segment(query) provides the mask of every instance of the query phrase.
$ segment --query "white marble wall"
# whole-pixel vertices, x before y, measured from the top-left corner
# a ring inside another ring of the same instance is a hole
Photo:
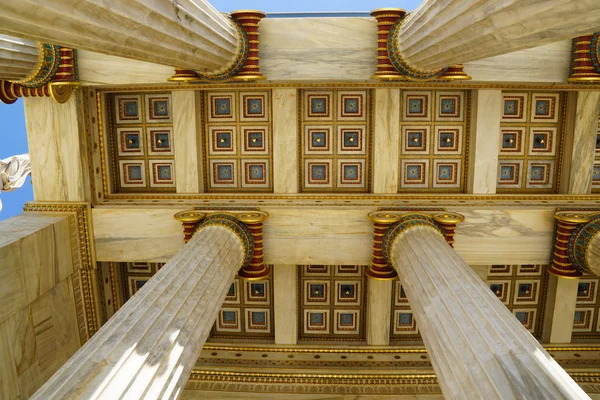
[[[202,147],[203,149],[202,137],[200,133],[200,110],[198,98],[201,93],[191,91],[172,91],[172,98],[173,120],[173,137],[175,157],[175,161],[176,193],[199,193],[203,192],[203,182]]]
[[[376,70],[377,29],[374,18],[274,18],[262,20],[260,25],[261,41],[260,45],[261,57],[261,72],[271,80],[320,80],[324,79],[343,80],[367,80]]]
[[[0,304],[0,398],[5,399],[29,398],[80,346],[72,279],[73,269],[70,242],[69,217],[62,217],[25,214],[0,222]]]
[[[598,117],[600,114],[600,92],[579,91],[577,94],[572,141],[570,154],[565,154],[566,162],[570,164],[569,171],[567,194],[586,194],[591,193],[594,160],[596,153],[596,139],[598,131]]]
[[[357,264],[366,265],[370,262],[372,250],[372,226],[366,215],[376,208],[363,206],[335,207],[301,207],[291,204],[287,206],[265,206],[260,209],[269,213],[271,217],[265,222],[264,233],[265,261],[270,264]],[[455,248],[468,264],[482,265],[501,264],[545,264],[550,259],[554,224],[554,208],[476,209],[455,207],[451,210],[464,214],[467,219],[457,227]],[[172,216],[185,208],[96,207],[92,211],[96,242],[96,253],[99,261],[129,261],[133,260],[163,262],[169,259],[183,245],[180,225]]]
[[[298,319],[298,314],[297,297],[289,294],[295,293],[297,289],[298,274],[296,265],[285,265],[279,264],[273,266],[272,272],[273,276],[273,287],[275,342],[278,345],[295,345],[297,342],[298,329],[297,325]]]
[[[470,157],[472,161],[470,165],[469,178],[470,176],[469,192],[476,194],[495,194],[496,190],[498,163],[498,157],[500,146],[500,124],[502,108],[502,94],[501,90],[477,90],[473,92],[473,101],[475,113],[471,135],[472,141]]]
[[[544,324],[542,332],[542,342],[559,344],[564,343],[570,343],[573,329],[573,322],[577,298],[578,284],[580,280],[561,278],[550,274],[548,284]]]
[[[82,140],[84,132],[81,110],[81,93],[77,90],[66,104],[59,104],[49,97],[30,97],[24,99],[28,143],[31,158],[33,191],[35,201],[41,201],[80,202],[89,200],[89,176],[86,168],[87,162],[87,155]]]
[[[297,100],[298,93],[297,89],[273,89],[272,94],[272,101],[273,107],[272,115],[273,161],[273,183],[274,193],[298,193],[298,142],[297,137],[298,133]]]
[[[381,346],[385,346],[389,345],[390,337],[391,310],[393,287],[396,281],[387,280],[368,279],[367,284],[368,286],[366,334],[366,340],[368,345]]]
[[[374,134],[374,141],[373,164],[375,167],[373,173],[373,193],[397,193],[399,181],[399,153],[400,145],[399,143],[401,135],[400,130],[400,89],[376,89],[374,105],[375,109]]]

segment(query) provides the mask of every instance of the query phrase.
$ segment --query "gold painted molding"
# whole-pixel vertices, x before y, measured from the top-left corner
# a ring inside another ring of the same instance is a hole
[[[107,85],[94,87],[100,92],[149,91],[211,89],[241,89],[246,90],[251,89],[290,88],[302,89],[307,88],[385,88],[403,88],[412,89],[417,88],[430,89],[449,89],[483,89],[540,90],[583,91],[595,91],[600,90],[600,84],[592,84],[584,86],[566,83],[523,83],[456,81],[445,82],[433,81],[424,82],[404,81],[388,81],[384,82],[359,80],[361,81],[327,80],[318,82],[306,81],[263,81],[259,83],[255,82],[239,82],[234,85],[230,82],[218,83],[202,83],[181,85],[173,84],[141,85]]]
[[[240,392],[251,391],[259,386],[263,388],[268,385],[269,392],[290,393],[347,393],[348,386],[352,386],[352,393],[377,394],[388,395],[404,393],[442,393],[435,374],[342,374],[266,373],[219,371],[200,369],[193,369],[187,384],[186,389],[196,389]],[[570,375],[577,383],[586,385],[587,392],[595,392],[594,385],[600,384],[600,372],[571,372]],[[373,386],[387,388],[385,392],[373,392]]]
[[[44,202],[27,202],[22,212],[33,213],[49,213],[74,214],[77,226],[77,239],[79,260],[72,260],[79,262],[79,269],[73,272],[73,285],[77,318],[81,344],[85,342],[95,334],[99,328],[99,314],[97,309],[96,265],[93,243],[90,235],[92,227],[91,208],[88,203],[66,203]]]
[[[379,348],[375,347],[351,348],[326,348],[292,347],[250,347],[234,346],[215,344],[207,344],[201,350],[206,351],[258,352],[285,353],[306,353],[310,354],[315,353],[352,354],[426,354],[428,350],[424,347],[415,347],[411,348],[399,347],[385,347]],[[568,346],[570,345],[558,346],[553,345],[543,348],[547,351],[562,352],[600,352],[600,345],[592,346]]]

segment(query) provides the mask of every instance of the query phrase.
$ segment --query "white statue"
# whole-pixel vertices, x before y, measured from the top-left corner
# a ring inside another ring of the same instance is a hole
[[[0,192],[4,191],[8,192],[13,191],[21,187],[25,182],[27,177],[31,172],[31,167],[29,154],[23,154],[10,157],[6,159],[0,160],[0,180],[1,184],[0,188]],[[2,208],[2,203],[0,199],[0,211]]]

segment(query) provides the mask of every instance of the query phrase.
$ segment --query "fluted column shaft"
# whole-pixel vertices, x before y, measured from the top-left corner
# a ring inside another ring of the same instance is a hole
[[[170,399],[179,397],[212,326],[233,279],[244,258],[242,241],[228,228],[217,226],[209,226],[203,228],[91,338],[32,398],[40,399]]]
[[[600,235],[596,234],[591,240],[588,246],[587,251],[587,266],[596,276],[600,276]]]
[[[227,69],[236,58],[238,46],[238,32],[233,23],[204,0],[155,1],[151,0],[121,1],[111,0],[56,0],[43,2],[32,0],[4,0],[0,12],[0,32],[33,40],[39,40],[72,48],[80,49],[172,66],[194,69],[204,72],[214,72]]]
[[[392,245],[391,257],[410,303],[445,398],[450,399],[503,399],[541,398],[554,399],[589,399],[587,395],[545,351],[537,341],[496,297],[476,274],[450,247],[439,232],[429,227],[419,226],[409,228],[399,234]]]
[[[38,66],[40,51],[39,43],[17,37],[0,34],[0,80],[22,80],[31,76],[35,73]]]
[[[417,10],[407,18],[400,30],[398,41],[402,55],[410,65],[423,70],[429,70],[486,58],[575,37],[596,30],[600,25],[600,3],[596,0],[554,0],[550,1],[526,0],[425,0]]]

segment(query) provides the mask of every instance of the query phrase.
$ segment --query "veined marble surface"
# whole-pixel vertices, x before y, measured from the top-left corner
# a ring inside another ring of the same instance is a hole
[[[377,29],[374,18],[266,18],[260,24],[261,41],[260,45],[261,71],[271,80],[367,80],[376,70]]]
[[[275,193],[298,193],[298,163],[297,150],[298,142],[297,138],[298,132],[297,101],[298,91],[295,89],[273,89],[272,94],[272,127],[273,131],[271,135],[273,142],[273,185]]]
[[[400,146],[399,142],[401,137],[400,126],[400,89],[376,89],[374,103],[375,110],[374,133],[374,150],[373,154],[374,158],[373,163],[376,167],[373,172],[373,193],[397,193],[399,181],[399,158]]]
[[[591,193],[593,169],[596,152],[596,140],[598,132],[598,116],[600,113],[600,92],[595,92],[579,91],[577,94],[576,112],[574,124],[572,152],[570,159],[570,172],[568,194],[586,194]]]
[[[175,159],[176,193],[199,193],[203,192],[202,173],[202,151],[203,145],[198,122],[201,124],[196,101],[198,93],[191,91],[173,91],[172,96],[173,108],[173,136]]]
[[[264,225],[264,241],[265,261],[270,264],[325,264],[329,265],[348,264],[368,265],[371,259],[372,235],[372,226],[366,215],[375,209],[371,207],[339,207],[333,208],[295,207],[291,204],[287,207],[260,207],[271,215]],[[457,208],[450,210],[464,214],[467,219],[457,227],[455,249],[468,264],[480,265],[503,264],[545,264],[550,260],[554,222],[554,208],[541,209],[529,208],[506,210]],[[140,261],[165,262],[184,245],[181,224],[173,219],[173,214],[186,208],[121,208],[97,207],[92,210],[95,235],[97,261]]]
[[[546,316],[544,319],[544,326],[542,340],[547,343],[570,343],[572,338],[573,324],[564,322],[572,320],[574,316],[577,300],[579,280],[575,279],[563,279],[550,274],[548,284],[546,306]]]
[[[502,106],[502,94],[501,90],[478,90],[473,92],[476,112],[475,119],[475,132],[472,133],[472,139],[474,143],[470,157],[472,158],[471,169],[469,175],[472,180],[470,187],[470,193],[483,194],[492,194],[496,193],[496,188],[498,165],[498,158],[500,143],[500,125]]]
[[[389,345],[390,339],[390,326],[392,315],[391,307],[394,281],[386,280],[367,279],[366,283],[368,288],[366,322],[366,340],[368,345],[377,346],[385,346]]]
[[[76,217],[64,217],[25,214],[0,222],[0,258],[0,336],[0,399],[29,398],[80,346],[72,279],[73,265],[71,250],[70,220]]]
[[[277,345],[294,345],[297,343],[298,329],[297,325],[298,321],[298,311],[297,302],[298,300],[296,296],[290,296],[290,293],[296,293],[298,276],[296,265],[279,265],[274,265],[272,270],[273,278],[273,302],[277,305],[274,309],[275,343]]]
[[[552,253],[552,241],[554,225],[554,209],[543,210],[539,209],[523,209],[521,210],[455,210],[465,216],[465,220],[456,227],[456,236],[455,249],[467,263],[479,265],[500,264],[548,264]]]
[[[34,199],[38,201],[82,202],[88,200],[89,182],[84,165],[86,153],[81,141],[80,132],[84,132],[81,111],[81,92],[76,90],[66,104],[58,104],[50,97],[29,97],[24,99],[28,143],[31,156],[32,176]]]

